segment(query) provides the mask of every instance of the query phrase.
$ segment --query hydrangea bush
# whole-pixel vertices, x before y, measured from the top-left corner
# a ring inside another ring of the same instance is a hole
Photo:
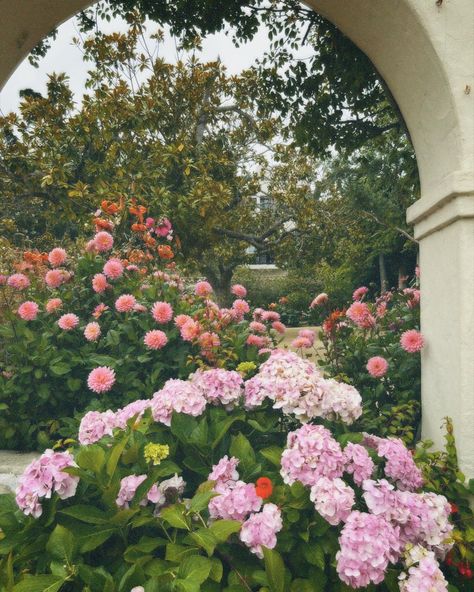
[[[0,289],[3,300],[2,321],[0,329],[0,448],[34,449],[54,441],[61,435],[70,435],[72,428],[66,421],[87,408],[99,410],[120,406],[152,393],[169,378],[183,379],[201,366],[235,369],[243,362],[254,368],[284,330],[276,312],[260,310],[252,317],[243,286],[233,286],[234,303],[230,309],[220,308],[213,299],[213,289],[206,280],[189,286],[177,272],[173,261],[175,244],[171,223],[166,219],[144,218],[146,209],[135,204],[127,208],[121,205],[104,202],[94,218],[95,235],[78,254],[58,247],[45,254],[27,251],[11,274],[0,276]],[[122,220],[124,210],[129,216]]]
[[[392,592],[447,592],[448,584],[440,564],[451,549],[456,535],[451,520],[452,508],[445,497],[424,488],[425,477],[402,440],[350,431],[362,411],[362,401],[357,389],[323,376],[312,363],[286,351],[274,350],[253,377],[245,380],[236,370],[198,369],[187,380],[171,379],[149,399],[139,399],[119,409],[86,413],[81,423],[77,445],[65,450],[48,450],[25,470],[15,496],[0,496],[0,527],[4,534],[0,544],[0,590],[45,590],[231,592],[286,592],[341,591],[361,588]]]

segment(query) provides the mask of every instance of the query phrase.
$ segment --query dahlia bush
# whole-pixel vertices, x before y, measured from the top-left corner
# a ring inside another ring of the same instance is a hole
[[[363,411],[358,390],[322,375],[315,365],[289,352],[275,349],[253,377],[246,379],[237,370],[199,368],[185,380],[171,378],[149,398],[138,399],[118,409],[87,412],[81,422],[76,444],[62,450],[48,450],[24,470],[15,495],[0,496],[0,590],[98,591],[273,592],[339,591],[363,588],[391,592],[448,591],[443,562],[457,537],[451,520],[452,508],[445,497],[425,488],[426,478],[402,440],[349,431]]]
[[[327,372],[357,387],[364,401],[364,427],[379,434],[398,435],[411,443],[415,442],[420,416],[420,396],[421,384],[420,353],[425,345],[423,336],[419,328],[419,313],[420,293],[416,277],[412,286],[402,290],[387,291],[371,300],[368,287],[363,286],[354,290],[352,302],[344,309],[331,310],[331,297],[324,293],[317,295],[310,304],[312,322],[321,324],[322,330],[320,336],[324,347],[315,354]],[[303,343],[302,352],[310,352],[312,345]]]
[[[178,249],[170,220],[145,218],[146,208],[134,204],[129,207],[104,201],[93,219],[95,233],[89,242],[76,252],[57,247],[46,253],[26,252],[11,273],[0,276],[0,290],[3,302],[0,332],[0,448],[33,449],[51,444],[61,436],[68,437],[76,428],[72,418],[87,409],[99,411],[124,405],[139,398],[149,396],[169,378],[183,379],[200,367],[238,368],[240,363],[248,363],[247,370],[252,372],[275,345],[284,327],[280,322],[275,330],[271,325],[280,319],[277,313],[260,310],[253,316],[244,297],[245,287],[238,285],[233,287],[234,303],[230,309],[220,308],[214,300],[212,286],[206,281],[188,284],[176,270],[173,249]]]

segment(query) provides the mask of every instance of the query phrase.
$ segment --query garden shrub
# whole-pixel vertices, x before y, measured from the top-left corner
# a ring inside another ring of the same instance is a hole
[[[371,302],[366,286],[354,290],[352,302],[344,308],[331,310],[331,296],[324,293],[317,296],[311,304],[311,319],[313,323],[322,325],[321,338],[325,350],[318,351],[319,363],[328,373],[352,384],[359,390],[364,401],[364,429],[387,435],[397,435],[412,443],[415,439],[420,416],[421,377],[420,352],[424,345],[424,339],[419,330],[419,310],[420,292],[416,284],[408,289],[387,291]]]
[[[352,386],[323,377],[314,365],[292,353],[275,350],[255,375],[221,369],[199,370],[186,381],[171,379],[151,399],[137,401],[115,412],[89,413],[82,420],[79,436],[81,445],[62,451],[49,450],[24,471],[16,496],[0,496],[0,558],[0,591],[24,592],[28,590],[184,592],[341,592],[361,587],[388,592],[448,591],[448,585],[439,563],[452,548],[455,531],[451,522],[452,508],[444,496],[423,489],[424,475],[401,440],[354,432],[351,426],[361,413],[361,397]]]
[[[130,205],[131,219],[126,223],[122,220],[123,205],[103,201],[101,213],[97,212],[94,220],[96,235],[78,254],[57,247],[48,254],[25,252],[14,273],[0,277],[0,288],[4,304],[0,334],[2,344],[0,363],[0,448],[28,450],[46,446],[61,436],[69,436],[75,429],[71,417],[89,408],[99,410],[121,406],[139,398],[148,397],[169,378],[185,378],[200,366],[235,368],[242,362],[258,362],[260,349],[273,346],[276,342],[270,323],[264,318],[257,334],[253,333],[248,319],[250,308],[245,300],[234,295],[232,309],[220,309],[212,299],[212,287],[205,281],[189,288],[172,263],[174,245],[171,224],[166,220],[157,223],[150,218],[144,219],[145,207]],[[276,313],[271,313],[272,321],[279,317]]]

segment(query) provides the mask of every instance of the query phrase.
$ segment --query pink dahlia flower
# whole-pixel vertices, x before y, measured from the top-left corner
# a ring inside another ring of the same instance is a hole
[[[65,250],[61,248],[54,248],[49,252],[48,256],[48,260],[50,264],[54,267],[58,267],[62,265],[66,262],[67,258],[67,254]]]
[[[92,284],[93,290],[97,293],[101,293],[105,291],[109,286],[108,282],[107,281],[107,277],[103,274],[101,273],[97,273],[99,274],[95,274],[92,280]]]
[[[400,344],[404,350],[410,353],[414,353],[418,352],[423,348],[424,344],[424,336],[418,331],[414,329],[403,332],[400,339]]]
[[[266,337],[261,336],[252,334],[250,334],[246,340],[246,344],[250,346],[255,346],[259,348],[265,347],[266,344],[267,346],[267,341]]]
[[[274,321],[272,324],[272,328],[278,333],[282,334],[285,333],[286,329],[286,327],[282,322],[278,321]]]
[[[368,292],[369,291],[367,287],[363,286],[358,288],[352,294],[353,301],[360,301]]]
[[[92,316],[97,319],[107,310],[110,308],[102,302],[95,307],[93,313],[92,311]]]
[[[295,349],[306,349],[312,347],[313,344],[311,340],[305,337],[300,336],[291,341],[291,346]]]
[[[367,363],[366,367],[370,375],[375,378],[379,378],[383,377],[386,373],[388,369],[388,364],[387,360],[383,357],[379,356],[374,356],[369,359]]]
[[[8,277],[7,285],[17,290],[24,290],[30,286],[30,282],[29,278],[25,275],[21,273],[17,273]]]
[[[158,301],[153,304],[152,311],[152,315],[155,321],[160,324],[164,324],[169,322],[173,317],[173,310],[171,305],[166,302]]]
[[[247,295],[247,290],[243,285],[239,284],[234,284],[231,288],[231,293],[239,298],[245,298]]]
[[[57,288],[63,283],[64,279],[64,275],[62,271],[57,269],[53,269],[48,271],[45,276],[45,281],[48,287],[53,288]]]
[[[172,229],[172,225],[168,218],[164,218],[158,222],[158,224],[155,229],[155,232],[158,236],[165,237],[169,235]]]
[[[363,302],[356,301],[348,308],[346,312],[346,316],[357,325],[362,328],[369,328],[375,326],[375,320],[371,313],[369,308],[367,304]]]
[[[26,301],[20,305],[18,309],[18,313],[21,318],[26,321],[32,321],[36,319],[38,314],[39,310],[38,304],[32,301]]]
[[[136,300],[134,296],[130,294],[124,294],[119,296],[115,302],[115,307],[117,311],[121,313],[125,313],[133,311],[136,304]]]
[[[96,322],[91,322],[86,325],[86,326],[84,330],[84,334],[85,338],[89,341],[95,341],[99,338],[101,334],[101,330],[100,325]]]
[[[236,314],[242,317],[250,311],[250,307],[247,301],[246,301],[242,299],[237,299],[233,302],[232,307],[232,308],[236,313]]]
[[[210,295],[213,291],[213,289],[210,283],[206,281],[200,281],[195,284],[195,294],[201,297],[206,297]]]
[[[113,279],[117,279],[123,275],[124,269],[122,262],[116,258],[111,258],[105,263],[103,268],[103,272],[107,278]]]
[[[280,321],[280,314],[275,311],[262,311],[261,314],[261,320],[269,322]]]
[[[216,333],[212,332],[204,332],[198,337],[199,344],[203,351],[208,351],[220,346],[220,338]]]
[[[146,346],[150,349],[157,350],[161,349],[168,343],[168,339],[166,335],[163,331],[159,330],[151,330],[146,333],[144,337],[144,342]]]
[[[63,330],[68,331],[74,329],[79,323],[79,317],[72,313],[63,314],[59,319],[57,323],[59,327]]]
[[[55,312],[57,310],[62,306],[62,300],[59,298],[51,298],[46,304],[46,311],[49,313]]]
[[[193,341],[198,338],[202,331],[202,328],[199,322],[192,319],[190,319],[181,326],[180,331],[181,338],[185,341]]]
[[[89,389],[97,393],[101,393],[109,391],[115,383],[115,374],[114,370],[109,367],[98,367],[91,371],[88,377],[87,382]]]
[[[192,322],[192,318],[188,315],[182,314],[180,314],[175,317],[174,322],[177,327],[180,328],[189,321],[191,320]]]
[[[321,306],[327,303],[329,298],[327,293],[321,293],[320,294],[316,296],[313,300],[310,305],[310,308],[315,308],[319,306]]]
[[[256,333],[265,333],[267,328],[266,329],[266,325],[260,322],[256,321],[252,321],[249,325],[250,330]]]
[[[100,252],[104,252],[112,249],[114,242],[113,236],[109,233],[105,231],[100,231],[95,235],[94,240],[94,245],[96,250]]]

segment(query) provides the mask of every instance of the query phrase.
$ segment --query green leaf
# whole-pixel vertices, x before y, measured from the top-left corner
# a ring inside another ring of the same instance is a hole
[[[234,422],[240,421],[245,419],[245,415],[241,414],[229,416],[225,421],[219,421],[215,428],[214,435],[214,439],[212,443],[212,449],[216,448],[224,436],[225,436]]]
[[[189,556],[184,559],[178,569],[178,577],[199,584],[203,583],[208,577],[210,573],[212,565],[210,559],[197,555]]]
[[[221,561],[217,558],[214,557],[210,559],[211,563],[211,569],[209,574],[209,578],[216,582],[221,582],[223,574],[223,566]]]
[[[65,580],[61,577],[53,575],[39,575],[35,576],[27,576],[20,582],[13,587],[13,592],[57,592],[62,586]]]
[[[277,551],[263,547],[265,570],[267,575],[269,586],[271,592],[284,592],[285,584],[285,569],[283,561],[280,555]]]
[[[86,470],[90,470],[95,473],[99,473],[101,470],[105,462],[105,452],[103,448],[98,445],[90,445],[92,446],[81,447],[75,456],[75,460],[80,467]]]
[[[61,376],[66,374],[70,372],[71,368],[67,363],[63,362],[59,362],[49,366],[49,368],[52,373],[57,376]]]
[[[281,458],[283,449],[277,446],[271,446],[261,450],[260,453],[262,456],[272,464],[279,468],[281,464]]]
[[[75,543],[74,536],[71,531],[58,524],[54,529],[49,538],[46,548],[51,557],[62,562],[71,564],[74,555],[75,547]]]
[[[130,432],[124,436],[122,440],[117,443],[112,449],[106,465],[107,475],[112,479],[121,456],[127,444],[130,437]]]
[[[81,552],[85,552],[93,550],[100,546],[117,532],[117,528],[108,526],[109,527],[97,527],[94,529],[88,528],[86,532],[77,537],[78,545]]]
[[[198,530],[191,533],[189,537],[192,541],[205,550],[209,557],[213,554],[215,548],[218,542],[216,538],[208,528],[202,528]]]
[[[190,547],[171,543],[166,546],[165,560],[175,563],[181,563],[186,556],[192,555],[196,555],[200,550],[196,547]]]
[[[239,468],[243,469],[244,473],[249,473],[255,465],[255,453],[248,439],[240,432],[238,435],[233,437],[229,451],[231,456],[237,457],[240,461]]]
[[[303,545],[302,548],[303,554],[306,560],[309,563],[316,566],[322,570],[324,570],[325,564],[325,556],[324,551],[321,545],[315,542],[309,545]]]
[[[241,523],[239,521],[229,520],[219,520],[214,522],[210,525],[209,529],[217,540],[219,542],[225,542],[229,537],[232,534],[240,531],[241,527]]]
[[[103,524],[109,522],[109,517],[106,513],[92,505],[79,505],[81,504],[64,509],[60,510],[60,513],[70,516],[82,522],[93,524]]]
[[[186,507],[182,504],[176,504],[168,507],[162,510],[160,514],[160,518],[164,520],[169,524],[174,527],[180,529],[190,530],[189,522],[189,518],[185,515]]]
[[[207,508],[209,503],[211,499],[219,494],[214,491],[209,491],[205,492],[198,492],[192,499],[189,507],[189,511],[197,513],[206,508]]]

